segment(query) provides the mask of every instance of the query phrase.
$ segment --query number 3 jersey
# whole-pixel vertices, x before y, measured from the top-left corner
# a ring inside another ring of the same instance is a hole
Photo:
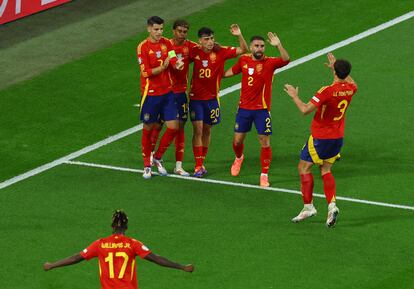
[[[311,126],[311,133],[314,138],[321,139],[334,139],[343,138],[344,134],[345,118],[345,114],[354,94],[356,93],[357,87],[355,83],[341,82],[336,82],[331,85],[322,87],[312,98],[310,101],[318,108],[314,116]]]
[[[265,56],[259,60],[254,60],[251,54],[246,54],[241,56],[236,64],[232,68],[233,74],[237,74],[242,73],[242,86],[240,96],[239,107],[245,109],[251,110],[266,109],[270,111],[272,91],[272,84],[275,69],[280,68],[288,64],[290,61],[285,61],[280,57],[269,57]]]
[[[227,59],[234,58],[237,56],[236,49],[235,47],[221,47],[216,51],[212,51],[207,53],[202,50],[201,46],[197,46],[192,49],[190,55],[191,60],[193,60],[194,64],[191,83],[190,100],[206,100],[217,99],[220,88],[220,82],[224,72],[224,64]]]
[[[96,257],[98,257],[101,288],[104,289],[120,288],[125,289],[137,289],[136,263],[135,258],[137,256],[144,258],[152,252],[148,248],[139,241],[120,234],[114,234],[108,237],[100,239],[94,242],[80,253],[81,256],[87,260]]]

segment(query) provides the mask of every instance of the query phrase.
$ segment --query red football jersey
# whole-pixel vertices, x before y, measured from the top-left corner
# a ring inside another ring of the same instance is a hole
[[[99,259],[99,269],[101,285],[101,289],[111,289],[115,288],[130,289],[137,289],[136,262],[135,258],[138,256],[144,258],[152,252],[148,248],[139,241],[120,234],[114,234],[108,237],[100,239],[94,242],[80,253],[86,260],[96,257]]]
[[[193,42],[189,40],[185,40],[183,45],[175,45],[172,39],[170,41],[178,59],[182,59],[184,63],[184,68],[181,70],[174,69],[170,69],[170,73],[172,81],[172,91],[175,93],[179,93],[186,92],[187,89],[189,65],[191,61],[189,57],[191,49],[197,46],[197,43]]]
[[[315,94],[310,101],[318,108],[314,116],[311,126],[311,133],[314,138],[323,139],[335,139],[344,137],[345,115],[353,96],[357,90],[357,84],[345,82],[337,82],[331,85],[323,87]]]
[[[224,64],[227,59],[234,58],[237,56],[235,47],[222,47],[217,51],[207,53],[203,51],[201,47],[198,46],[191,50],[190,57],[194,62],[190,93],[190,99],[195,100],[208,100],[217,98],[220,87],[220,83],[224,70]]]
[[[275,69],[280,68],[288,64],[290,61],[285,61],[280,57],[269,57],[265,56],[262,60],[254,60],[251,54],[247,54],[241,56],[236,64],[232,68],[233,74],[237,74],[242,73],[242,80],[239,107],[245,109],[253,110],[262,109],[266,109],[270,111],[271,106],[272,84]]]
[[[157,75],[152,75],[152,69],[158,67],[163,64],[163,63],[168,56],[169,51],[173,50],[171,43],[167,38],[162,37],[159,42],[153,43],[148,38],[140,43],[137,48],[137,54],[141,72],[140,76],[141,82],[141,93],[143,97],[150,96],[158,96],[163,95],[171,91],[171,85],[172,85],[168,68]],[[173,65],[176,58],[170,61]]]

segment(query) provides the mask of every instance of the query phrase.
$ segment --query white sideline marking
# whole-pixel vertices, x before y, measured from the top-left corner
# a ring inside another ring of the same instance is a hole
[[[142,129],[143,125],[140,124],[117,134],[109,137],[101,141],[89,146],[63,157],[34,169],[0,183],[0,190],[22,180],[38,174],[42,172],[50,169],[61,164],[85,154],[115,141],[125,137],[138,131]]]
[[[249,184],[218,180],[202,178],[186,177],[181,176],[169,173],[167,177],[183,179],[184,180],[195,181],[218,184],[232,186],[265,190],[295,194],[301,195],[300,191],[281,188],[271,187],[261,187],[257,185],[253,185]],[[338,196],[335,198],[339,200],[378,206],[396,208],[401,209],[410,210],[414,211],[414,207],[410,206],[394,204],[371,201]],[[91,163],[76,161],[66,161],[65,164],[85,166],[99,168],[137,173],[143,173],[143,170],[114,166]],[[313,196],[320,198],[325,198],[325,195],[319,194],[313,194]],[[158,175],[159,173],[153,172],[154,175]]]
[[[45,171],[82,155],[97,149],[103,146],[129,135],[142,129],[142,124],[140,124],[101,141],[75,152],[51,162],[0,183],[0,189],[5,188],[15,183]],[[411,18],[414,17],[414,11],[412,11],[407,13],[361,33],[320,50],[308,55],[291,62],[290,64],[276,71],[278,73],[294,67],[320,56],[326,53],[337,49],[364,38]],[[230,87],[224,89],[219,92],[219,96],[223,96],[241,88],[241,82]]]

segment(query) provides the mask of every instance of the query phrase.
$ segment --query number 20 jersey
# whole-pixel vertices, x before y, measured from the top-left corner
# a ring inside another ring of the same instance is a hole
[[[224,70],[224,64],[227,59],[234,58],[237,56],[235,47],[221,47],[216,51],[212,51],[207,53],[202,50],[201,46],[197,46],[191,50],[190,57],[194,63],[190,93],[190,100],[209,100],[218,98],[218,93],[220,89],[220,83]]]
[[[341,82],[336,82],[331,85],[322,87],[312,98],[310,101],[318,108],[314,116],[311,126],[311,133],[314,138],[319,139],[334,139],[343,138],[344,134],[345,118],[345,114],[354,94],[356,93],[357,87],[355,83]]]

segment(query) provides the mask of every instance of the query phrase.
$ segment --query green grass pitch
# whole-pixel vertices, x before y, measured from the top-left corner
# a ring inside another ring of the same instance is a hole
[[[260,171],[258,136],[254,130],[246,138],[246,159],[239,177],[231,177],[229,171],[233,156],[231,141],[239,91],[235,91],[222,97],[222,123],[213,129],[212,143],[206,162],[209,173],[207,179],[223,183],[197,182],[191,179],[159,177],[146,181],[136,172],[63,164],[0,190],[1,229],[0,288],[8,289],[33,288],[99,288],[98,268],[96,260],[48,272],[42,270],[42,262],[56,260],[77,252],[99,237],[110,234],[110,215],[114,208],[125,208],[130,220],[129,235],[141,240],[155,252],[182,263],[195,263],[196,271],[192,274],[161,268],[144,261],[138,261],[139,288],[289,288],[338,288],[343,289],[414,288],[414,255],[413,210],[344,201],[337,202],[341,211],[338,226],[332,230],[325,228],[326,204],[324,198],[315,198],[318,215],[303,223],[293,225],[289,220],[302,208],[300,195],[240,186],[236,184],[257,185]],[[0,182],[52,161],[138,124],[139,83],[135,57],[135,45],[146,36],[142,33],[88,54],[1,90],[0,123]],[[360,87],[348,111],[343,159],[334,166],[338,196],[377,202],[414,206],[413,116],[412,56],[414,20],[413,18],[334,51],[335,56],[349,59],[353,65],[352,75]],[[246,38],[269,31],[277,32],[293,61],[413,10],[413,5],[407,1],[323,1],[259,2],[254,5],[246,1],[225,0],[184,17],[192,23],[190,37],[194,41],[197,27],[210,26],[216,31],[216,39],[222,44],[238,44],[228,31],[229,24],[239,23]],[[311,117],[302,117],[281,86],[288,82],[299,86],[302,99],[308,99],[323,85],[330,84],[332,76],[324,66],[325,57],[321,56],[276,75],[273,90],[272,113],[274,133],[271,139],[274,157],[270,173],[271,186],[298,191],[299,183],[296,168],[299,152],[308,135]],[[75,161],[132,169],[143,169],[140,154],[140,131],[79,157]],[[187,141],[184,165],[189,171],[193,164],[191,145],[191,125],[187,124]],[[174,164],[174,153],[170,148],[165,157],[166,166],[171,172]],[[315,169],[315,192],[323,193],[321,181]],[[223,80],[222,88],[238,83],[239,77]],[[275,55],[276,51],[269,46],[266,54]],[[170,21],[166,26],[166,36],[170,35]]]

